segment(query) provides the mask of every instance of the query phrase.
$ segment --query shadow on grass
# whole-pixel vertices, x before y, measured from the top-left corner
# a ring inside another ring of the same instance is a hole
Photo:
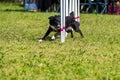
[[[23,9],[4,9],[6,10],[2,10],[0,11],[7,12],[25,12],[25,10]]]

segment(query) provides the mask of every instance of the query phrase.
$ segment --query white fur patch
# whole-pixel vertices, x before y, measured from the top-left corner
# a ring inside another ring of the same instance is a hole
[[[65,36],[66,38],[68,34],[68,33],[66,31]]]
[[[41,39],[37,41],[42,42],[44,41]]]
[[[55,36],[52,36],[51,39],[54,40],[55,38]]]
[[[73,31],[73,28],[72,27],[68,27],[67,29],[66,27],[66,31],[71,30]]]
[[[56,26],[50,26],[53,30],[57,31],[58,30],[54,27]]]

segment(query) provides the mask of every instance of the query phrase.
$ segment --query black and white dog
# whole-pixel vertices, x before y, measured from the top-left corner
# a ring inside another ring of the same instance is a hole
[[[45,34],[39,41],[40,42],[44,41],[49,34],[53,31],[56,32],[54,36],[53,35],[51,39],[55,39],[58,35],[60,35],[61,30],[60,26],[61,24],[60,23],[61,21],[59,20],[61,20],[59,15],[57,15],[49,17],[49,23],[50,25],[46,33]],[[71,16],[66,16],[65,19],[65,30],[67,33],[71,33],[71,38],[73,38],[73,29],[76,33],[77,32],[82,36],[80,37],[84,37],[84,36],[82,32],[79,27],[80,26],[79,22],[75,20],[74,13],[75,12],[71,12],[70,15]]]

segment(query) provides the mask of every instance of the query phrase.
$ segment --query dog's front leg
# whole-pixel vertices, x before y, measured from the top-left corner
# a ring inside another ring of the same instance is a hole
[[[52,40],[56,39],[57,36],[60,35],[60,32],[56,32],[51,38]]]
[[[41,42],[44,40],[45,40],[45,39],[50,33],[51,32],[54,30],[49,26],[49,27],[43,38],[38,41]]]
[[[71,29],[71,38],[73,38],[73,31]]]

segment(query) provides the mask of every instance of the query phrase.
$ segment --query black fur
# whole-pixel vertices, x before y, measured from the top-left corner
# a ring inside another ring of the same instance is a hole
[[[74,19],[74,12],[70,13],[70,16],[67,16],[65,17],[65,30],[68,33],[70,32],[71,33],[71,38],[73,38],[73,30],[76,32],[78,32],[81,35],[81,37],[84,37],[84,35],[83,34],[79,27],[80,26],[79,22],[75,21],[75,19]],[[54,36],[57,37],[58,34],[60,34],[60,23],[61,21],[60,21],[60,16],[59,15],[57,16],[57,15],[56,16],[51,16],[51,17],[49,17],[49,23],[50,24],[49,27],[43,38],[41,40],[45,40],[47,36],[53,31],[55,31],[57,33]],[[72,30],[72,29],[74,29]]]

